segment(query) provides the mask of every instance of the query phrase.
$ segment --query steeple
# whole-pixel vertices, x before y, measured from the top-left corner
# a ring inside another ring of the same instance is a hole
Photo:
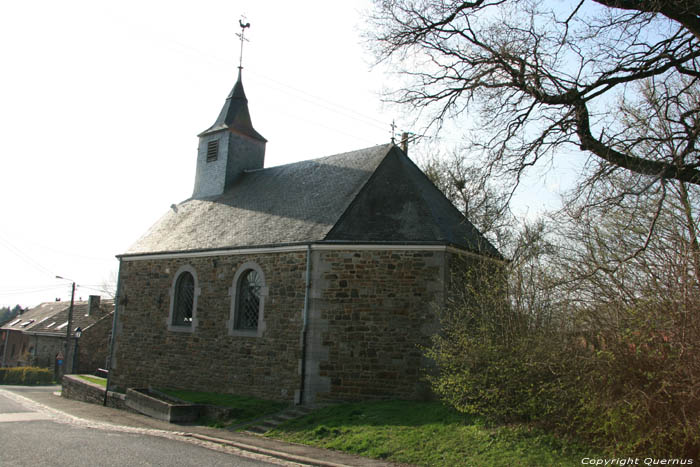
[[[219,131],[226,130],[233,131],[264,142],[268,141],[253,128],[248,106],[248,101],[245,94],[242,82],[242,71],[240,66],[237,80],[226,100],[215,123],[209,128],[197,136],[201,137]]]
[[[199,142],[193,199],[220,195],[229,188],[244,171],[263,168],[266,141],[253,127],[242,82],[242,66],[239,66],[238,78],[213,125],[198,135]],[[249,27],[241,22],[242,33],[240,35],[242,44],[244,28]]]

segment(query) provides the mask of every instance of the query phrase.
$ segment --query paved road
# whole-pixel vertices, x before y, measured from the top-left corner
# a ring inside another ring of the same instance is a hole
[[[226,448],[183,438],[175,434],[157,430],[137,429],[97,423],[62,415],[21,397],[22,393],[36,388],[0,387],[0,466],[220,466],[258,467],[279,464],[273,464],[235,455]]]

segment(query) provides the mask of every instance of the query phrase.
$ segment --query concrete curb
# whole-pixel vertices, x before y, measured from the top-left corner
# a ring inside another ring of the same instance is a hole
[[[279,451],[272,450],[260,447],[219,438],[212,437],[195,433],[182,433],[182,435],[195,438],[204,441],[221,444],[252,452],[258,454],[260,454],[306,465],[324,467],[352,467],[352,465],[329,462]]]

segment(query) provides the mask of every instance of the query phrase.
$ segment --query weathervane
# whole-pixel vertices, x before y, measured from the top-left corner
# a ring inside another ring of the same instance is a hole
[[[394,120],[392,120],[391,127],[391,143],[394,144],[395,144],[395,135],[396,125]]]
[[[246,18],[243,14],[239,20],[239,24],[241,28],[241,32],[236,34],[240,39],[241,44],[240,46],[239,65],[239,69],[242,69],[243,47],[244,42],[249,40],[244,37],[245,29],[251,27],[249,22],[245,23],[243,22]]]

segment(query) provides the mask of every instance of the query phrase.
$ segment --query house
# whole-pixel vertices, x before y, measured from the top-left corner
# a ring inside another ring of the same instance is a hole
[[[56,369],[56,359],[59,354],[65,354],[65,342],[67,331],[70,303],[60,301],[43,303],[23,313],[0,328],[0,361],[3,367],[26,366],[35,366]],[[74,303],[70,335],[69,355],[64,355],[64,371],[71,373],[93,373],[99,368],[104,367],[108,351],[108,343],[111,330],[114,305],[113,300],[101,300],[100,296],[90,296],[88,301],[78,301]],[[76,338],[75,331],[81,329],[80,339]],[[78,343],[78,355],[73,354]]]
[[[266,141],[253,127],[240,74],[215,123],[200,134],[193,196],[172,208],[120,258],[118,313],[110,379],[112,387],[172,387],[240,394],[303,403],[325,400],[384,398],[416,399],[427,395],[422,373],[426,365],[420,349],[438,329],[435,310],[445,299],[453,270],[479,261],[501,261],[501,255],[443,195],[401,149],[392,143],[270,168],[263,167]]]

